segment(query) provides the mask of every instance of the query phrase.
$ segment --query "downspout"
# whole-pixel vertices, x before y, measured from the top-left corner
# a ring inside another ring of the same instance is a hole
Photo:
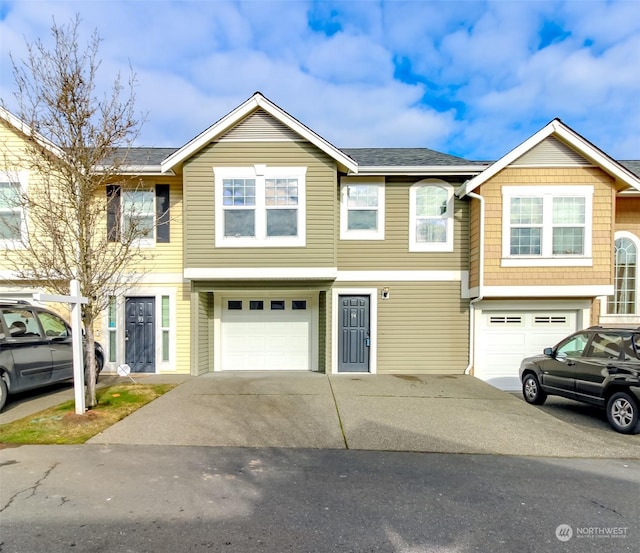
[[[464,372],[466,375],[470,374],[474,365],[475,355],[475,304],[483,299],[484,256],[484,235],[485,227],[484,223],[485,217],[485,202],[483,196],[470,192],[466,194],[471,198],[476,199],[480,202],[479,253],[479,269],[478,292],[478,296],[469,302],[469,363]]]

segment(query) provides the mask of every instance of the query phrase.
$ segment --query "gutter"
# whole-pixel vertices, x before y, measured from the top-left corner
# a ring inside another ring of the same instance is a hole
[[[478,296],[470,301],[469,308],[470,308],[469,317],[469,364],[465,369],[464,374],[469,375],[474,367],[475,355],[475,304],[483,299],[484,256],[484,236],[485,228],[484,224],[485,216],[485,202],[484,197],[472,192],[465,194],[471,198],[479,200],[480,204],[480,226],[479,265]]]

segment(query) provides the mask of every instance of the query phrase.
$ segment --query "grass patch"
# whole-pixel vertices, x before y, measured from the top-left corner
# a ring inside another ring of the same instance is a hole
[[[80,444],[132,413],[141,407],[174,388],[175,384],[163,384],[155,385],[126,383],[96,390],[98,405],[83,415],[75,415],[75,401],[71,400],[38,413],[0,426],[0,443],[10,444]]]

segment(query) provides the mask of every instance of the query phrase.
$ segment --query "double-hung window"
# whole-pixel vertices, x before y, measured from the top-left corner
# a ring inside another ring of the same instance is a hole
[[[385,186],[383,177],[373,178],[344,177],[341,181],[341,233],[340,238],[344,240],[384,240],[385,208]]]
[[[11,175],[0,172],[0,247],[5,248],[15,248],[20,247],[26,232],[24,212],[22,198],[23,191],[26,186],[26,172],[21,171],[16,175]]]
[[[306,167],[271,167],[264,165],[255,165],[251,167],[214,167],[215,187],[215,235],[217,247],[287,247],[304,246],[306,237],[305,190]]]
[[[502,188],[503,202],[503,215],[502,266],[588,266],[592,264],[591,251],[593,186],[506,186]]]
[[[155,219],[155,191],[143,189],[130,190],[122,189],[122,226],[124,236],[136,236],[141,243],[153,243],[154,239]]]
[[[426,179],[415,184],[410,188],[409,251],[419,251],[448,252],[453,251],[453,187],[448,183],[435,179]]]

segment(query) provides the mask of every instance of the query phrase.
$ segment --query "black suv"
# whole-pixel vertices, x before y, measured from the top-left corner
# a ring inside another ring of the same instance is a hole
[[[606,408],[608,420],[613,429],[622,433],[634,433],[638,425],[640,406],[640,328],[608,328],[597,326],[574,333],[552,348],[546,348],[542,355],[524,359],[519,370],[524,399],[530,404],[543,404],[548,395],[557,395]]]
[[[19,301],[0,301],[0,410],[2,409],[9,394],[36,388],[73,378],[73,361],[71,328],[60,316],[49,310],[31,305],[27,302]],[[98,375],[104,366],[104,352],[100,344],[96,342],[95,347],[96,369]]]

